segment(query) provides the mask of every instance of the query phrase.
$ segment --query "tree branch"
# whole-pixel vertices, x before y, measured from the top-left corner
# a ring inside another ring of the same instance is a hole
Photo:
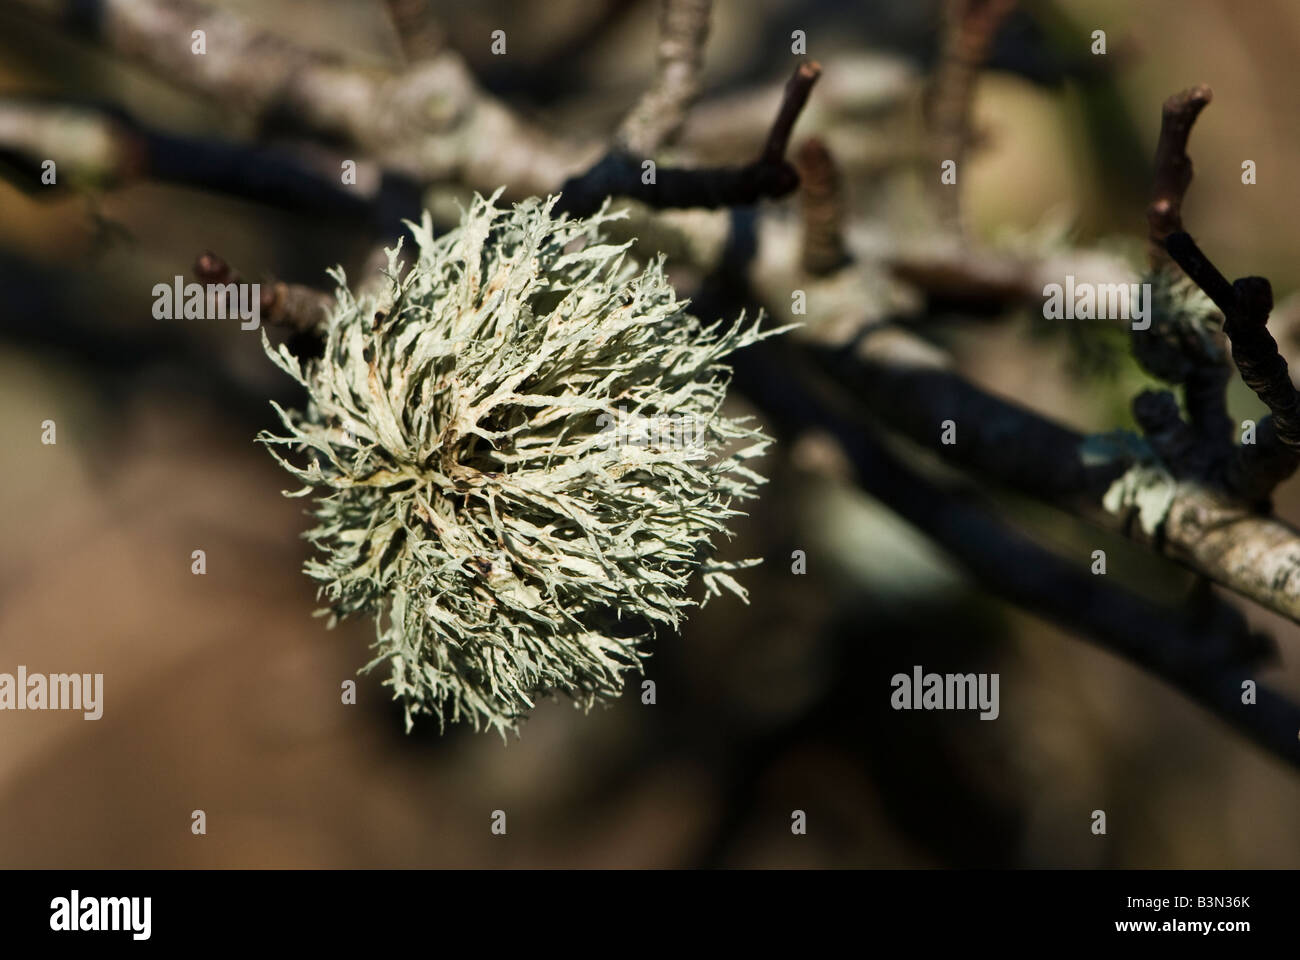
[[[1217,339],[1208,340],[1200,330],[1188,331],[1173,317],[1161,314],[1148,329],[1131,331],[1134,356],[1145,370],[1157,378],[1181,384],[1192,430],[1182,466],[1186,471],[1200,474],[1212,483],[1221,483],[1233,453],[1233,425],[1227,409],[1227,386],[1233,372],[1228,358]],[[1194,122],[1213,96],[1210,88],[1202,84],[1169,97],[1163,105],[1161,126],[1155,155],[1152,197],[1147,209],[1149,260],[1161,283],[1170,268],[1163,241],[1173,231],[1182,230],[1181,207],[1194,173],[1187,146]]]
[[[1300,532],[1277,518],[1258,514],[1252,505],[1197,481],[1178,484],[1159,537],[1151,539],[1126,517],[1102,512],[1097,507],[1108,484],[1128,465],[1120,463],[1101,467],[1084,465],[1080,449],[1084,435],[977,388],[943,366],[942,358],[901,331],[888,329],[867,333],[852,350],[821,351],[821,361],[836,380],[863,402],[878,420],[945,460],[1029,496],[1120,531],[1218,583],[1300,623]],[[958,443],[940,444],[940,423],[950,418],[958,424]]]
[[[817,63],[802,63],[786,85],[784,98],[759,157],[743,167],[684,169],[658,167],[648,176],[641,160],[619,152],[611,152],[584,173],[564,182],[558,207],[576,217],[593,213],[608,196],[632,198],[656,209],[697,207],[710,208],[748,206],[763,198],[779,198],[792,192],[800,182],[794,167],[784,159],[792,128],[822,70]]]
[[[426,183],[454,179],[486,194],[505,183],[519,196],[543,194],[594,160],[594,146],[564,141],[521,119],[499,101],[482,91],[459,56],[444,49],[399,73],[359,67],[249,26],[242,18],[194,0],[17,0],[20,7],[83,33],[115,53],[147,67],[171,81],[265,121],[278,118],[323,137],[343,140],[369,155],[383,157],[386,166]],[[206,54],[193,55],[188,38],[200,28],[206,35]]]
[[[1276,654],[1271,641],[1250,631],[1239,611],[1205,596],[1195,610],[1168,610],[1103,578],[1091,576],[973,505],[934,484],[896,458],[860,424],[848,419],[815,391],[785,357],[775,359],[768,344],[758,344],[733,357],[739,387],[760,406],[777,431],[787,437],[810,426],[830,432],[854,465],[859,484],[936,542],[986,591],[1074,632],[1079,632],[1159,677],[1242,732],[1255,743],[1293,765],[1300,766],[1300,706],[1257,683],[1257,704],[1242,703],[1243,682],[1255,679],[1249,667]]]
[[[1082,461],[1083,434],[981,390],[944,367],[940,356],[897,329],[868,333],[852,350],[822,351],[823,366],[886,424],[944,459],[987,479],[1125,533],[1226,587],[1300,623],[1300,532],[1278,519],[1256,513],[1252,506],[1198,482],[1178,484],[1160,538],[1152,540],[1125,517],[1099,511],[1101,494],[1128,464],[1091,467]],[[958,423],[958,444],[940,444],[940,424],[949,419]]]
[[[1212,99],[1212,91],[1207,85],[1200,85],[1170,96],[1163,105],[1161,128],[1157,144],[1153,195],[1147,210],[1150,244],[1153,260],[1163,257],[1163,242],[1169,234],[1182,230],[1181,208],[1184,197],[1193,177],[1193,166],[1186,150],[1192,128],[1199,114]]]
[[[614,148],[617,152],[640,157],[650,156],[679,132],[685,120],[687,112],[700,93],[704,48],[708,37],[712,0],[659,0],[659,36],[655,81],[625,118],[614,137]]]
[[[941,220],[952,228],[960,224],[960,194],[954,186],[942,185],[938,177],[938,163],[950,160],[956,162],[960,170],[970,139],[970,117],[977,75],[985,61],[998,28],[1015,5],[1015,0],[946,0],[944,7],[944,24],[939,63],[934,75],[929,98],[930,126],[933,134],[935,166],[931,183],[937,185],[935,195]]]
[[[1168,235],[1164,244],[1170,256],[1225,315],[1223,330],[1231,345],[1232,357],[1244,381],[1270,410],[1270,416],[1261,422],[1255,444],[1243,444],[1230,468],[1229,481],[1247,499],[1264,500],[1278,484],[1293,474],[1300,465],[1300,395],[1291,382],[1288,365],[1266,325],[1273,305],[1271,286],[1263,277],[1244,277],[1230,284],[1187,233],[1179,232]]]
[[[388,233],[419,209],[420,191],[412,181],[363,160],[357,164],[357,183],[346,186],[341,181],[341,158],[331,151],[270,147],[170,134],[142,125],[121,110],[45,101],[0,100],[0,153],[10,156],[37,184],[43,160],[54,160],[60,182],[111,187],[147,178],[244,199],[274,208],[369,225],[376,232]]]
[[[273,281],[260,287],[260,314],[272,324],[286,327],[300,333],[313,333],[322,328],[334,304],[334,298],[327,294],[309,286]],[[220,256],[206,251],[195,260],[194,273],[204,283],[227,285],[240,283],[242,278]]]

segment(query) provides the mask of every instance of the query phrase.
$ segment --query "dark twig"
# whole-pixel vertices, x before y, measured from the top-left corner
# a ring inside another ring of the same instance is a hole
[[[1150,374],[1182,385],[1196,441],[1185,466],[1211,479],[1220,479],[1232,453],[1232,422],[1227,411],[1226,390],[1233,371],[1224,350],[1201,335],[1178,327],[1160,315],[1150,329],[1132,331],[1134,355]],[[1209,86],[1200,85],[1170,96],[1163,105],[1161,126],[1155,154],[1153,188],[1147,211],[1151,268],[1160,272],[1169,268],[1163,241],[1172,233],[1182,230],[1181,207],[1193,177],[1193,165],[1186,148],[1196,119],[1213,97]]]
[[[1226,318],[1230,310],[1237,310],[1236,293],[1233,285],[1204,254],[1187,233],[1179,231],[1166,237],[1164,243],[1166,251],[1187,275],[1210,299]]]
[[[1162,257],[1164,240],[1171,233],[1182,231],[1181,209],[1183,200],[1193,176],[1193,166],[1186,150],[1189,137],[1196,118],[1213,97],[1209,86],[1200,85],[1171,96],[1164,102],[1161,127],[1155,158],[1155,174],[1152,198],[1147,210],[1150,242],[1153,260]]]
[[[1174,232],[1165,239],[1166,252],[1205,293],[1225,316],[1223,330],[1231,345],[1232,357],[1245,382],[1271,411],[1256,438],[1256,444],[1243,444],[1235,461],[1229,465],[1229,481],[1233,488],[1251,501],[1266,499],[1273,488],[1300,467],[1300,395],[1291,382],[1288,365],[1266,325],[1273,305],[1271,286],[1265,278],[1246,277],[1230,283],[1186,232]]]
[[[829,431],[848,455],[861,486],[931,538],[988,592],[1076,632],[1147,669],[1228,722],[1256,743],[1294,765],[1300,766],[1300,706],[1259,685],[1256,705],[1241,703],[1242,682],[1253,678],[1250,667],[1276,655],[1270,639],[1251,632],[1239,611],[1202,593],[1204,619],[1164,608],[1103,578],[1091,576],[958,495],[945,490],[900,461],[861,424],[848,419],[791,367],[788,358],[775,359],[764,344],[736,356],[736,384],[763,409],[779,433],[790,434],[809,427]]]
[[[801,64],[787,84],[783,101],[760,156],[746,166],[692,169],[657,168],[648,173],[641,159],[612,151],[584,173],[565,182],[558,208],[575,216],[591,215],[607,197],[619,196],[637,200],[657,209],[699,207],[712,209],[750,205],[764,198],[782,198],[800,185],[797,171],[784,157],[793,126],[820,74],[820,66],[813,62]]]
[[[776,118],[771,128],[758,163],[773,166],[783,165],[788,143],[795,124],[807,101],[813,87],[822,72],[818,62],[811,61],[799,64],[785,88],[782,102]]]
[[[40,161],[51,158],[58,164],[62,180],[111,187],[146,178],[236,197],[279,209],[365,225],[380,235],[390,233],[420,208],[419,187],[407,177],[378,169],[375,164],[360,160],[356,185],[341,183],[341,156],[320,148],[292,149],[173,134],[144,125],[120,109],[31,99],[0,101],[0,152],[39,183]]]

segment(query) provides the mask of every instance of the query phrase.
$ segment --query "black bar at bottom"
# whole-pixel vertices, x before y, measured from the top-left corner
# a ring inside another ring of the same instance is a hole
[[[1296,875],[1292,872],[1236,871],[1100,872],[812,871],[624,872],[532,871],[58,871],[0,872],[0,915],[6,946],[24,944],[126,947],[282,943],[301,949],[320,945],[335,953],[346,943],[405,951],[404,943],[451,951],[477,940],[487,949],[568,945],[574,951],[604,950],[631,942],[686,946],[697,936],[725,939],[729,947],[783,933],[821,938],[842,933],[865,950],[900,938],[928,951],[941,944],[991,947],[1064,943],[1184,946],[1194,940],[1220,947],[1296,942]]]

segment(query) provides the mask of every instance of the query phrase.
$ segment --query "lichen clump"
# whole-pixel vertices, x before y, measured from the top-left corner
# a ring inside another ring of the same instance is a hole
[[[626,245],[603,242],[600,226],[617,216],[605,209],[585,221],[553,216],[554,199],[498,208],[493,199],[476,198],[456,229],[435,238],[429,216],[410,226],[419,255],[407,269],[399,261],[401,246],[389,252],[388,290],[353,295],[341,271],[321,357],[304,359],[262,338],[269,357],[307,389],[306,411],[276,409],[287,433],[260,435],[280,463],[306,486],[288,496],[314,495],[315,527],[305,535],[318,551],[304,569],[318,583],[331,620],[366,613],[377,623],[376,654],[365,670],[388,663],[393,694],[404,702],[408,730],[418,713],[503,732],[515,729],[539,696],[562,691],[583,707],[621,694],[625,673],[639,670],[656,629],[677,627],[690,605],[690,577],[699,570],[707,597],[726,588],[745,596],[728,571],[751,564],[718,562],[714,542],[763,479],[745,465],[771,442],[753,426],[721,412],[730,373],[722,358],[763,336],[755,322],[701,323],[677,300],[659,259],[639,267]]]
[[[1226,364],[1227,358],[1219,335],[1222,319],[1212,301],[1176,266],[1165,264],[1143,277],[1143,285],[1149,284],[1150,294],[1151,324],[1147,331],[1135,331],[1132,341],[1135,356],[1147,371],[1169,383],[1183,383],[1196,369]]]

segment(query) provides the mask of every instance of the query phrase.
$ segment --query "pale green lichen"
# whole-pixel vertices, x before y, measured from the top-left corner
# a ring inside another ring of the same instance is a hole
[[[1087,436],[1080,446],[1080,457],[1085,466],[1095,466],[1118,462],[1127,463],[1129,468],[1112,482],[1102,500],[1103,509],[1118,516],[1127,516],[1135,511],[1142,530],[1149,536],[1155,537],[1167,519],[1178,489],[1177,481],[1145,439],[1130,431],[1118,430],[1105,434]]]
[[[287,433],[260,435],[282,465],[306,485],[291,496],[316,495],[311,543],[319,550],[304,571],[319,582],[331,619],[365,613],[377,622],[375,657],[363,670],[388,663],[393,694],[405,703],[408,730],[417,713],[504,731],[514,729],[539,696],[562,691],[582,707],[621,694],[625,673],[638,670],[656,629],[677,627],[691,604],[687,584],[699,570],[708,596],[724,587],[745,596],[727,570],[747,565],[716,561],[714,541],[763,479],[745,466],[771,443],[758,429],[721,412],[730,372],[722,358],[764,336],[756,323],[704,323],[687,313],[665,276],[661,259],[638,267],[625,245],[602,242],[601,226],[616,216],[605,210],[584,221],[552,217],[553,199],[498,209],[494,198],[476,198],[458,228],[435,239],[429,217],[411,228],[419,256],[404,273],[397,249],[389,252],[389,290],[353,296],[340,270],[322,358],[303,360],[263,339],[268,355],[309,392],[305,413],[276,408]],[[641,430],[674,416],[690,430]]]
[[[1166,263],[1143,276],[1143,283],[1150,285],[1151,324],[1147,330],[1132,332],[1132,343],[1135,356],[1148,373],[1170,383],[1182,383],[1195,369],[1227,363],[1227,358],[1217,334],[1222,319],[1212,301],[1177,267]]]

